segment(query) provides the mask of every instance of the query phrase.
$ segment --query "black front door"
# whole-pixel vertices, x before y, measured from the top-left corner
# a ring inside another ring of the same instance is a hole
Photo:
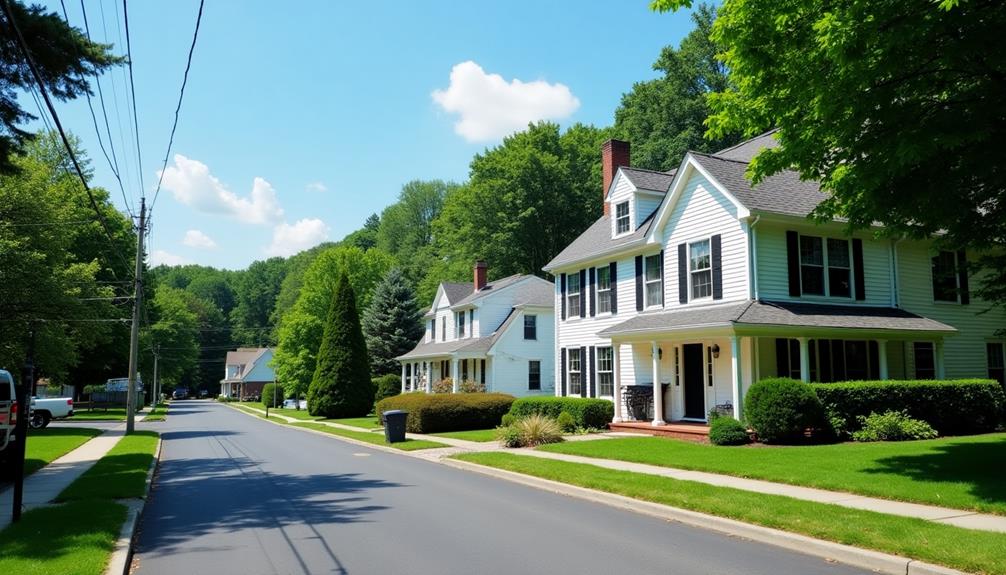
[[[684,418],[705,419],[705,412],[703,360],[703,344],[685,344],[683,348],[684,370]]]

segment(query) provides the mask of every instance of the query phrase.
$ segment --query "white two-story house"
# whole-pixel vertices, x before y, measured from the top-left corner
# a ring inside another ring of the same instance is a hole
[[[533,275],[514,275],[491,282],[487,282],[487,265],[478,261],[473,268],[473,283],[441,283],[433,302],[424,317],[426,328],[424,337],[413,350],[397,358],[402,364],[402,391],[433,391],[433,383],[450,378],[455,393],[464,381],[480,384],[488,391],[520,396],[553,394],[555,389],[553,283]]]
[[[783,172],[753,187],[745,175],[748,163],[762,147],[777,145],[771,132],[715,154],[688,153],[677,170],[665,173],[630,168],[628,143],[612,140],[602,148],[603,215],[544,268],[556,276],[556,394],[623,399],[615,402],[615,424],[629,418],[623,398],[651,389],[652,397],[646,416],[655,426],[670,421],[704,422],[713,408],[741,417],[744,394],[754,380],[779,375],[819,382],[865,379],[993,377],[1003,382],[1004,341],[995,334],[1006,325],[1006,313],[983,304],[970,294],[966,252],[936,252],[931,242],[881,238],[872,229],[849,234],[843,222],[816,225],[806,217],[825,197],[816,183],[801,181],[795,172]]]

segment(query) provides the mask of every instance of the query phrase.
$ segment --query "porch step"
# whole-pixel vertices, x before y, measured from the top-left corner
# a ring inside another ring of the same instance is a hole
[[[701,442],[708,442],[709,425],[701,423],[677,422],[654,426],[650,422],[635,421],[617,423],[608,423],[609,431],[625,432],[668,437]]]

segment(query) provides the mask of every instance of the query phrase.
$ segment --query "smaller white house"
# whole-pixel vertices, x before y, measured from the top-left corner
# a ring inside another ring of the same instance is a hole
[[[554,284],[534,275],[514,275],[487,283],[487,265],[478,261],[473,268],[473,283],[441,283],[433,302],[424,317],[426,328],[424,336],[414,349],[397,358],[402,364],[402,391],[433,391],[435,383],[449,379],[453,392],[459,392],[463,382],[484,386],[486,391],[522,396],[555,394],[554,347],[555,343]]]
[[[265,384],[276,382],[275,374],[270,364],[273,357],[273,350],[269,348],[238,348],[236,351],[227,351],[225,366],[225,377],[221,381],[220,396],[232,398],[260,397]]]

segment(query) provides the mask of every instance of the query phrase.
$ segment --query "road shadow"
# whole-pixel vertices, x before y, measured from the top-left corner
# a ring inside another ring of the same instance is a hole
[[[162,440],[166,441],[208,437],[219,437],[226,436],[239,435],[242,433],[228,430],[186,430],[184,431],[165,431],[160,434]]]

